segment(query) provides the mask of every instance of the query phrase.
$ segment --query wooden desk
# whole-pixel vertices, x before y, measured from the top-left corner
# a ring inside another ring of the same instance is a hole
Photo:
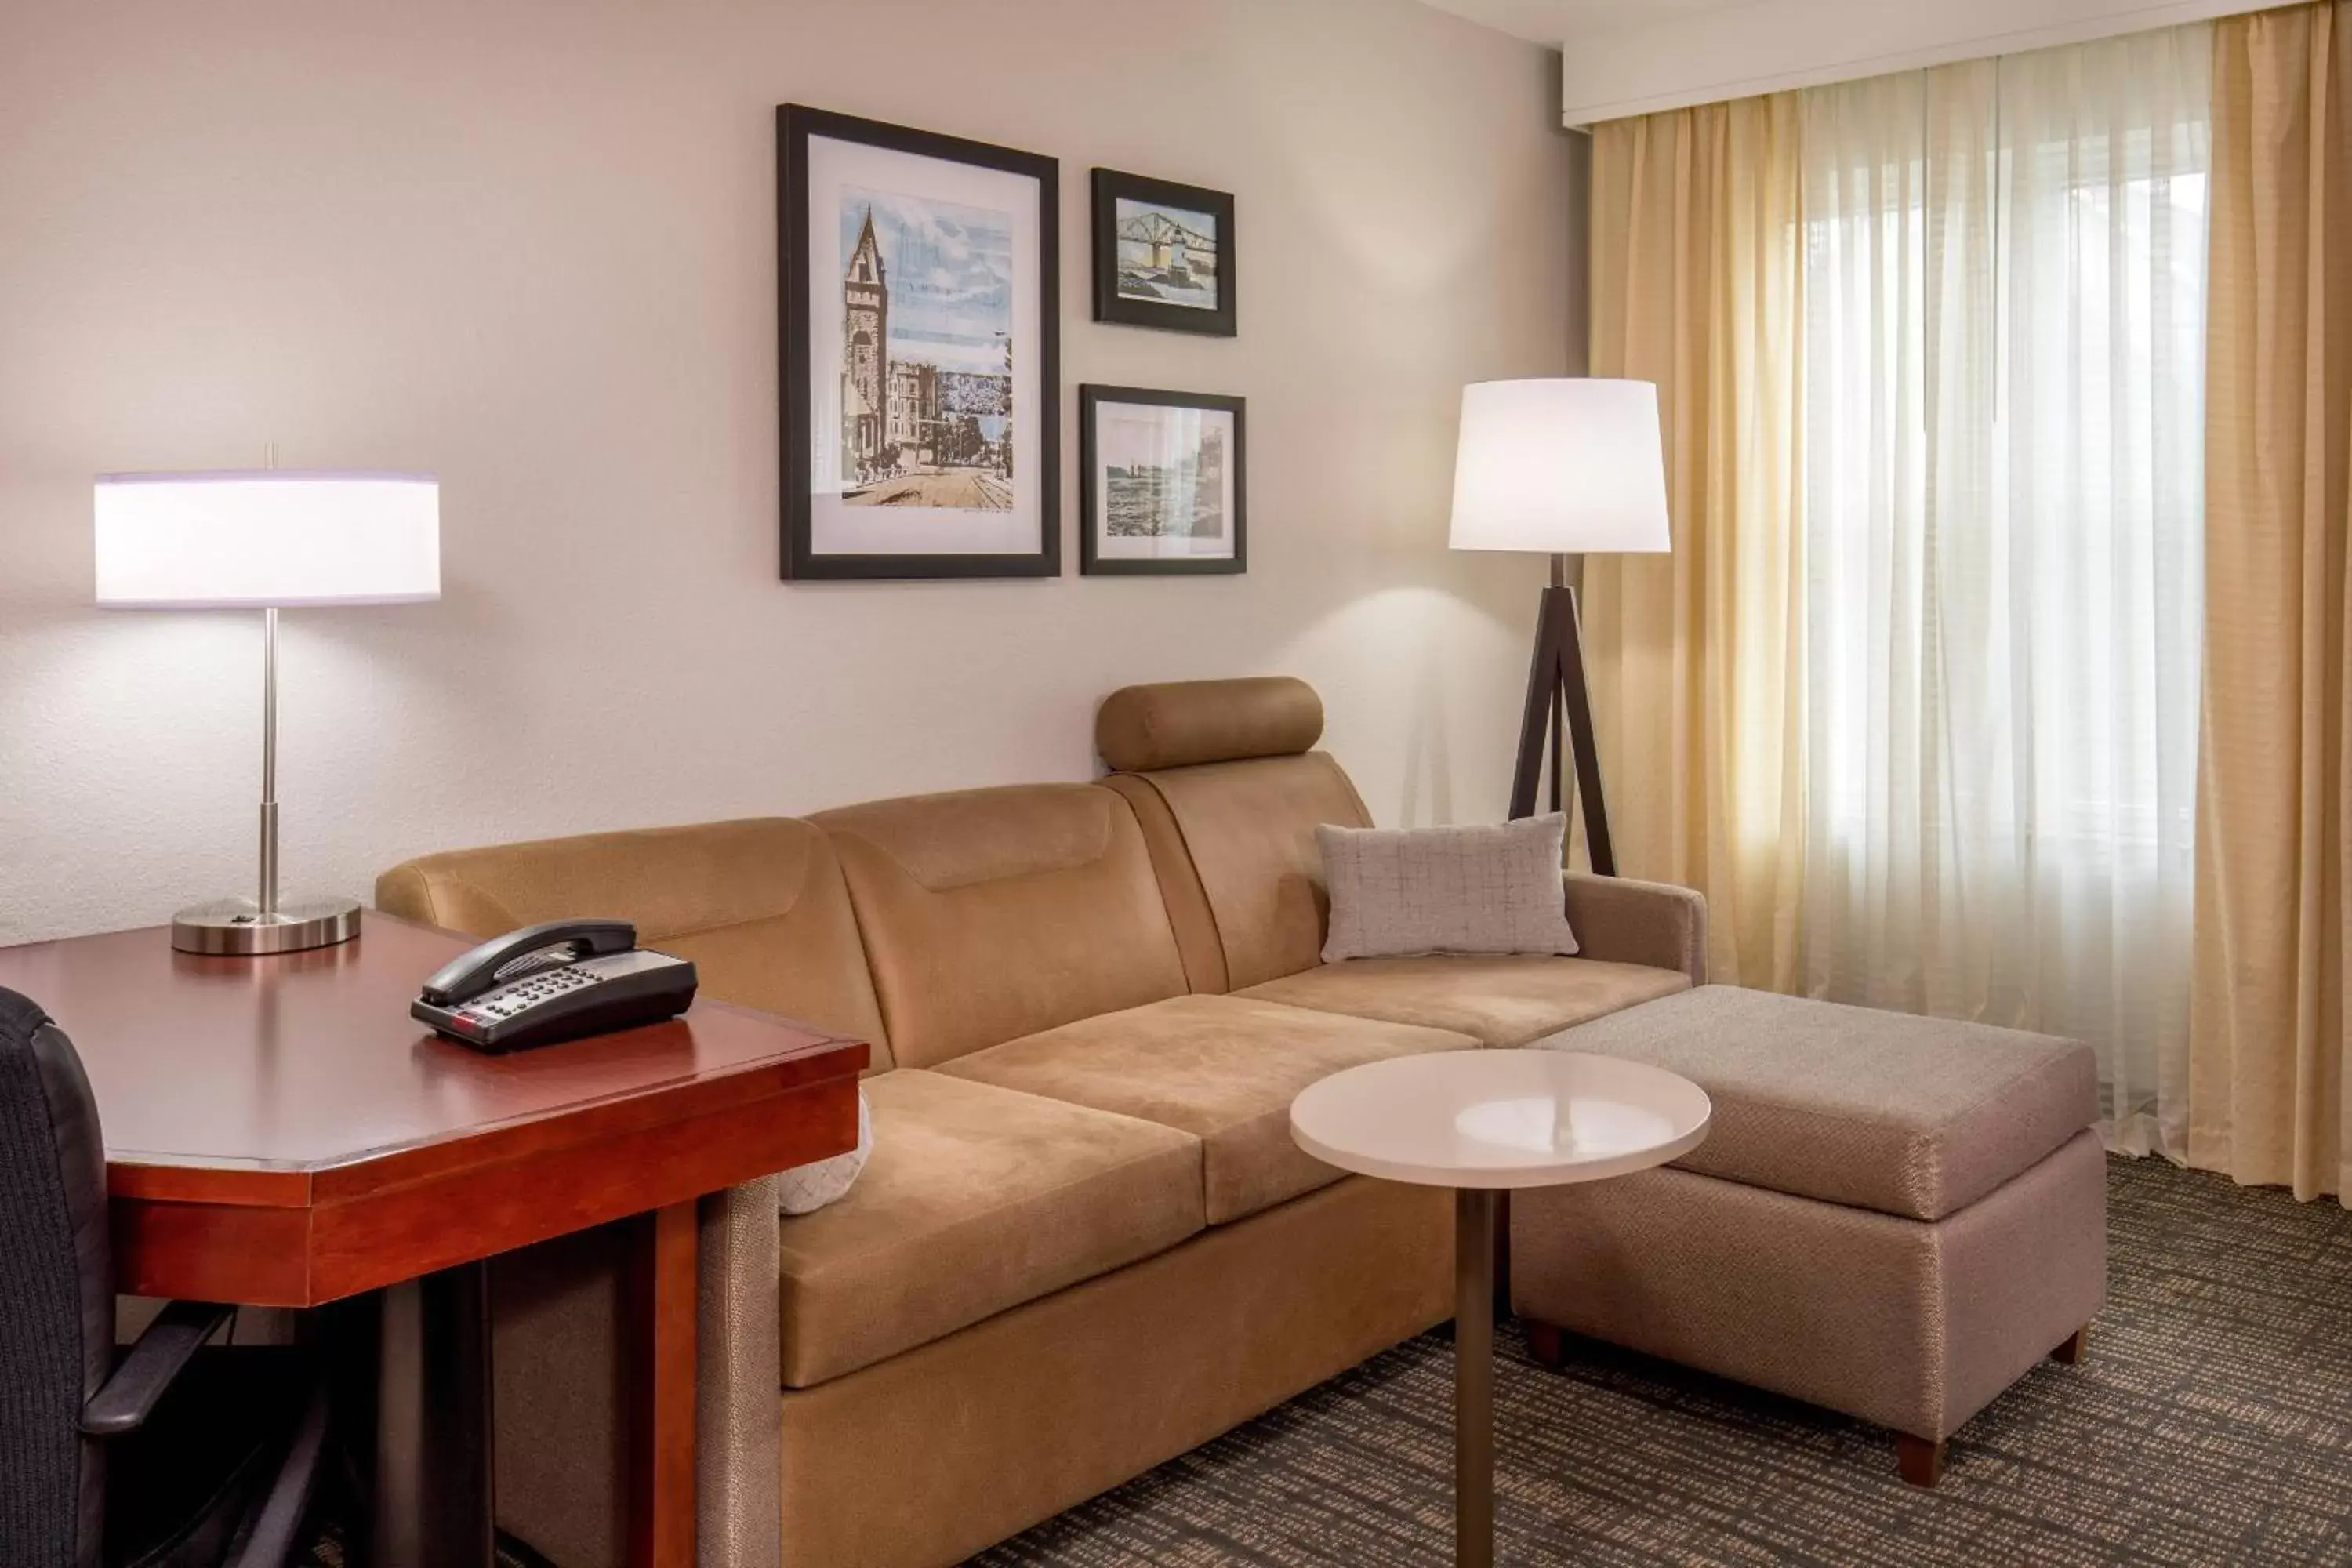
[[[488,1426],[483,1260],[497,1253],[617,1219],[642,1215],[632,1270],[631,1539],[636,1563],[686,1568],[694,1561],[696,1199],[762,1174],[848,1150],[856,1140],[856,1083],[867,1046],[711,1001],[668,1023],[501,1058],[441,1041],[405,1013],[424,977],[472,943],[448,933],[370,912],[360,938],[338,947],[264,958],[212,958],[173,952],[162,928],[0,949],[0,983],[43,1005],[73,1039],[92,1080],[107,1147],[117,1288],[133,1294],[308,1309],[386,1288],[386,1338],[423,1335],[398,1357],[448,1373],[455,1335],[456,1377],[405,1401],[389,1381],[381,1431],[417,1454],[378,1454],[379,1568],[404,1557],[446,1563],[447,1514],[489,1513],[487,1433],[423,1429],[428,1424]],[[478,1481],[479,1498],[446,1495]]]

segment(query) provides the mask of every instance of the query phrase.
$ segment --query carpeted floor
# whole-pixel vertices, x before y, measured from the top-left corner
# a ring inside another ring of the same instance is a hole
[[[1886,1434],[1825,1413],[1597,1345],[1578,1345],[1564,1375],[1533,1365],[1515,1328],[1497,1331],[1498,1557],[1507,1564],[1783,1563],[2352,1563],[2352,1213],[2147,1161],[2110,1161],[2110,1296],[2080,1367],[2045,1363],[1960,1432],[1940,1489],[1923,1492],[1898,1482]],[[1451,1345],[1441,1332],[1398,1348],[1241,1428],[975,1559],[981,1566],[1276,1563],[1285,1568],[1415,1568],[1451,1562]]]

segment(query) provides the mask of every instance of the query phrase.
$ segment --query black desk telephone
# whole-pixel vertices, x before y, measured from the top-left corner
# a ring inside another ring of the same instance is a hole
[[[450,1039],[484,1052],[504,1053],[625,1028],[672,1017],[686,1009],[698,991],[698,974],[691,961],[636,947],[635,926],[626,921],[591,920],[551,922],[529,927],[481,944],[430,976],[410,1013]]]

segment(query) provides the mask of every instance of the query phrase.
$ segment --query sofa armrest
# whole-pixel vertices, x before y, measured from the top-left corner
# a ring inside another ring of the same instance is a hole
[[[781,1563],[781,1357],[779,1315],[780,1222],[775,1178],[771,1175],[702,1199],[698,1215],[697,1463],[698,1562],[701,1568],[774,1568]]]
[[[1707,912],[1704,895],[1681,886],[1569,871],[1563,873],[1566,914],[1580,947],[1580,957],[1681,971],[1697,986],[1706,984]]]

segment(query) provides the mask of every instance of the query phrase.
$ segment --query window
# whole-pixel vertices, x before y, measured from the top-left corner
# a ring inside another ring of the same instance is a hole
[[[2201,599],[2202,409],[2209,33],[2185,28],[1823,89],[1806,96],[1806,289],[1809,832],[1806,939],[1810,989],[1833,997],[2077,1035],[2099,1047],[2115,1139],[2124,1148],[2181,1147]]]

